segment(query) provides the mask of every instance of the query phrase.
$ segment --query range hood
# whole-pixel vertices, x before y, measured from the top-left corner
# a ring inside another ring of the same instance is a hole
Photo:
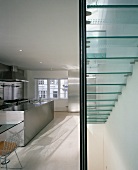
[[[10,66],[10,70],[8,71],[0,72],[0,81],[11,82],[28,82],[28,80],[18,71],[17,66]]]

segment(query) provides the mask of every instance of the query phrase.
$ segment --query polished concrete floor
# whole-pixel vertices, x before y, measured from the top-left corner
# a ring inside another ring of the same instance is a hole
[[[37,135],[27,146],[18,148],[17,152],[21,162],[24,170],[78,170],[80,169],[79,164],[79,159],[80,155],[79,150],[79,114],[75,113],[56,112],[55,115],[54,120]],[[14,168],[20,167],[17,160],[15,155],[13,153],[10,158],[11,162],[7,165],[9,166],[7,167]]]

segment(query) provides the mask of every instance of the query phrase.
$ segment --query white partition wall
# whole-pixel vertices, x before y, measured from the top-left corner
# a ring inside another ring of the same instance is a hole
[[[133,76],[129,77],[127,82],[127,86],[123,89],[122,94],[119,98],[118,103],[117,103],[115,108],[114,108],[109,120],[108,121],[105,125],[105,139],[104,143],[105,147],[104,152],[105,165],[104,170],[118,170],[116,169],[125,170],[137,170],[138,168],[138,159],[137,161],[138,155],[138,63],[135,64],[133,71]]]
[[[90,124],[88,125],[87,126],[87,145],[88,151],[87,149],[88,157],[87,155],[88,159],[88,169],[91,170],[104,170],[104,156],[103,158],[104,152],[104,126],[105,126],[104,124],[100,125],[95,124],[95,125]]]
[[[138,134],[137,136],[138,128],[138,73],[138,63],[136,63],[133,70],[133,75],[128,78],[127,82],[127,86],[123,88],[122,93],[119,97],[115,107],[111,113],[110,117],[107,122],[106,124],[97,125],[91,124],[87,125],[87,132],[88,140],[87,144],[88,150],[88,169],[93,170],[119,170],[117,169],[124,170],[137,170],[138,168],[138,160],[137,162],[138,154]]]

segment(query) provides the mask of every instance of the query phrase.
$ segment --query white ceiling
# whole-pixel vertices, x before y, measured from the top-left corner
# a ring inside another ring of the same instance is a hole
[[[79,67],[79,0],[0,0],[0,62],[9,65],[15,65],[19,67],[24,69],[37,70],[60,70],[75,69]],[[22,49],[22,52],[18,51]]]

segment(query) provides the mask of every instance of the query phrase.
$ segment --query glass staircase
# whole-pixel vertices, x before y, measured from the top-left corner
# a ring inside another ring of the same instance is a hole
[[[87,124],[99,124],[106,123],[110,119],[110,115],[115,106],[119,99],[119,96],[123,94],[123,90],[127,85],[127,78],[133,74],[133,67],[136,62],[138,62],[138,4],[131,5],[123,2],[118,4],[113,4],[111,0],[110,4],[102,1],[88,0],[86,2],[86,35],[85,39],[86,49],[86,61],[85,65],[86,69],[86,106]]]

